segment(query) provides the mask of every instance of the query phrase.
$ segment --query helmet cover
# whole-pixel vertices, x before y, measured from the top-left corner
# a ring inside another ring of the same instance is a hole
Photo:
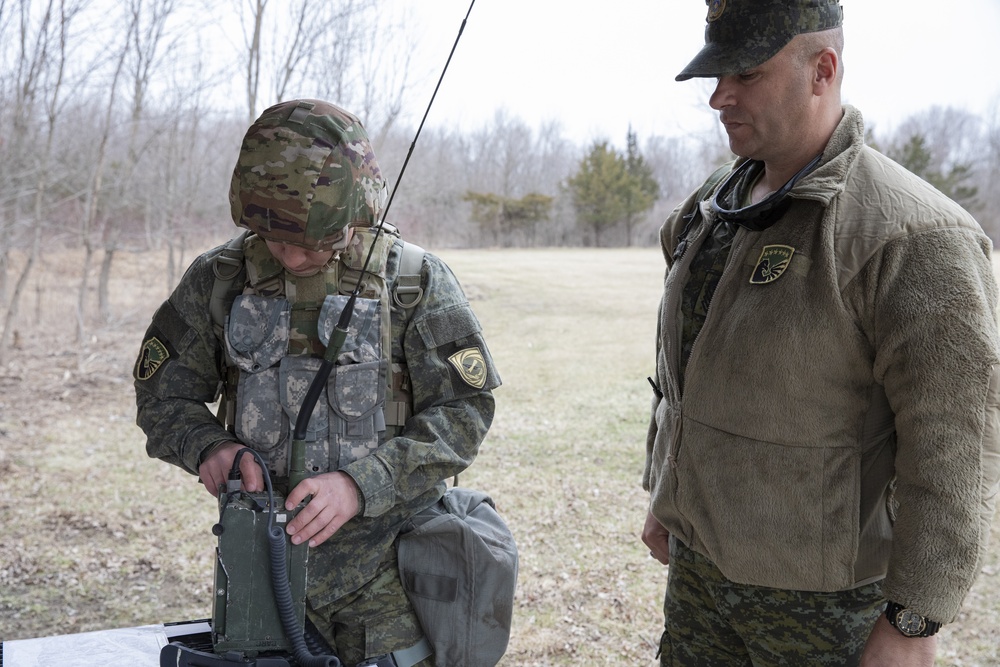
[[[277,104],[264,111],[246,132],[232,178],[229,196],[233,220],[239,226],[248,228],[263,238],[318,251],[331,249],[342,242],[347,226],[369,226],[374,225],[385,201],[386,187],[367,133],[358,118],[333,104],[317,100],[295,100]]]

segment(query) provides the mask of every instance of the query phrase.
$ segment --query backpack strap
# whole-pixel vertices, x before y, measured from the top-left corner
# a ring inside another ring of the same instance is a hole
[[[209,304],[209,309],[213,324],[213,331],[219,341],[223,341],[226,319],[233,300],[233,287],[239,277],[245,275],[244,258],[244,242],[250,231],[245,230],[229,241],[214,259],[212,266],[215,279]],[[235,396],[227,388],[238,375],[238,369],[227,367],[225,353],[219,357],[219,373],[221,378],[217,392],[217,397],[219,404],[217,417],[222,425],[228,429],[232,429],[232,420],[235,413]],[[230,373],[234,373],[234,378],[227,377]]]
[[[232,299],[229,297],[236,279],[244,270],[244,242],[250,230],[245,230],[231,239],[213,261],[213,272],[215,276],[209,307],[216,335],[221,340],[223,336],[225,321]]]
[[[393,302],[407,312],[418,304],[422,300],[423,292],[420,282],[420,276],[425,250],[421,247],[415,244],[403,241],[396,281],[393,291]]]
[[[726,163],[716,169],[702,185],[699,190],[690,211],[683,216],[685,223],[674,248],[673,256],[674,262],[682,256],[688,245],[687,237],[699,218],[701,202],[707,200],[722,180],[731,170],[733,163]]]
[[[709,177],[701,187],[698,192],[697,201],[700,202],[706,199],[714,191],[716,187],[731,170],[733,166],[733,162],[727,162],[716,169]]]
[[[391,291],[391,297],[394,304],[399,307],[402,315],[398,323],[404,326],[412,313],[413,308],[420,302],[423,296],[423,291],[420,284],[421,272],[425,250],[417,245],[397,239],[401,247],[397,270]],[[390,370],[390,393],[385,403],[384,410],[386,425],[401,429],[412,414],[411,383],[406,365],[393,363]]]

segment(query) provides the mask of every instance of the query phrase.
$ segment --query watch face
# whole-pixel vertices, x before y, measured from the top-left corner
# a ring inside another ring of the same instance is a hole
[[[911,636],[916,636],[921,634],[926,628],[926,621],[922,616],[910,610],[904,609],[898,612],[896,616],[896,627],[904,634]]]

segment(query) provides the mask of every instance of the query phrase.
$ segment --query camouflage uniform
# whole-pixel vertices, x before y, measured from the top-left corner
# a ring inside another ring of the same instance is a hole
[[[827,593],[806,592],[737,584],[725,578],[710,560],[690,549],[672,535],[670,542],[670,565],[664,612],[667,623],[660,644],[660,664],[666,667],[773,667],[790,665],[843,667],[857,665],[871,629],[884,607],[878,584],[870,584],[849,590]]]
[[[147,435],[147,453],[193,473],[216,444],[239,439],[263,452],[280,485],[287,472],[287,449],[295,416],[346,296],[357,283],[369,249],[375,244],[347,340],[307,429],[307,465],[311,474],[339,469],[352,477],[359,488],[360,512],[327,541],[310,551],[307,614],[346,664],[412,646],[424,636],[398,579],[394,541],[405,521],[443,496],[445,479],[465,469],[474,458],[494,416],[492,390],[500,384],[478,322],[455,276],[439,258],[425,252],[420,273],[421,300],[406,311],[394,298],[403,243],[385,234],[375,237],[370,227],[380,176],[360,125],[346,145],[369,149],[353,151],[361,171],[376,175],[363,188],[332,184],[338,191],[319,203],[322,208],[348,202],[341,211],[356,230],[349,247],[315,276],[297,277],[283,270],[256,234],[244,242],[245,269],[225,301],[234,300],[223,339],[218,334],[212,314],[216,262],[223,245],[197,257],[167,301],[155,313],[136,364],[137,422]],[[320,250],[330,245],[330,233],[313,219],[317,205],[294,216],[295,196],[281,206],[234,188],[233,207],[238,223],[260,229],[261,221],[246,225],[246,215],[258,215],[273,231],[266,235]],[[285,140],[283,158],[315,160],[315,153],[331,152],[329,142],[288,147],[298,136]],[[232,433],[206,406],[219,398],[220,386],[235,408]],[[386,395],[396,401],[410,395],[401,419],[386,419]],[[311,185],[293,183],[277,192],[300,192]],[[275,177],[263,166],[248,171],[263,179]],[[277,162],[262,156],[260,166]],[[285,131],[264,126],[267,134]],[[275,192],[273,183],[260,190]]]

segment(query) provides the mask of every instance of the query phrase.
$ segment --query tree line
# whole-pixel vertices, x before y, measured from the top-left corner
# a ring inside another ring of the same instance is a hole
[[[413,140],[415,127],[401,119],[414,83],[406,55],[415,43],[404,14],[389,21],[375,0],[230,0],[221,4],[189,0],[121,0],[109,4],[82,0],[0,0],[0,362],[7,347],[20,301],[37,260],[51,247],[81,247],[82,266],[67,268],[68,283],[77,290],[76,335],[82,339],[89,323],[111,317],[108,280],[117,252],[167,248],[167,265],[159,273],[169,287],[207,239],[224,239],[232,230],[227,197],[229,180],[243,131],[266,105],[296,96],[335,100],[364,120],[391,188]],[[509,110],[501,109],[479,129],[467,132],[425,127],[398,188],[389,220],[409,239],[428,247],[655,245],[659,224],[716,166],[732,158],[717,123],[700,135],[639,137],[632,131],[580,145],[566,138],[558,121],[531,128]],[[987,119],[950,107],[918,112],[890,132],[870,131],[869,141],[972,211],[994,239],[1000,241],[1000,189],[988,187],[1000,173],[1000,110]]]

